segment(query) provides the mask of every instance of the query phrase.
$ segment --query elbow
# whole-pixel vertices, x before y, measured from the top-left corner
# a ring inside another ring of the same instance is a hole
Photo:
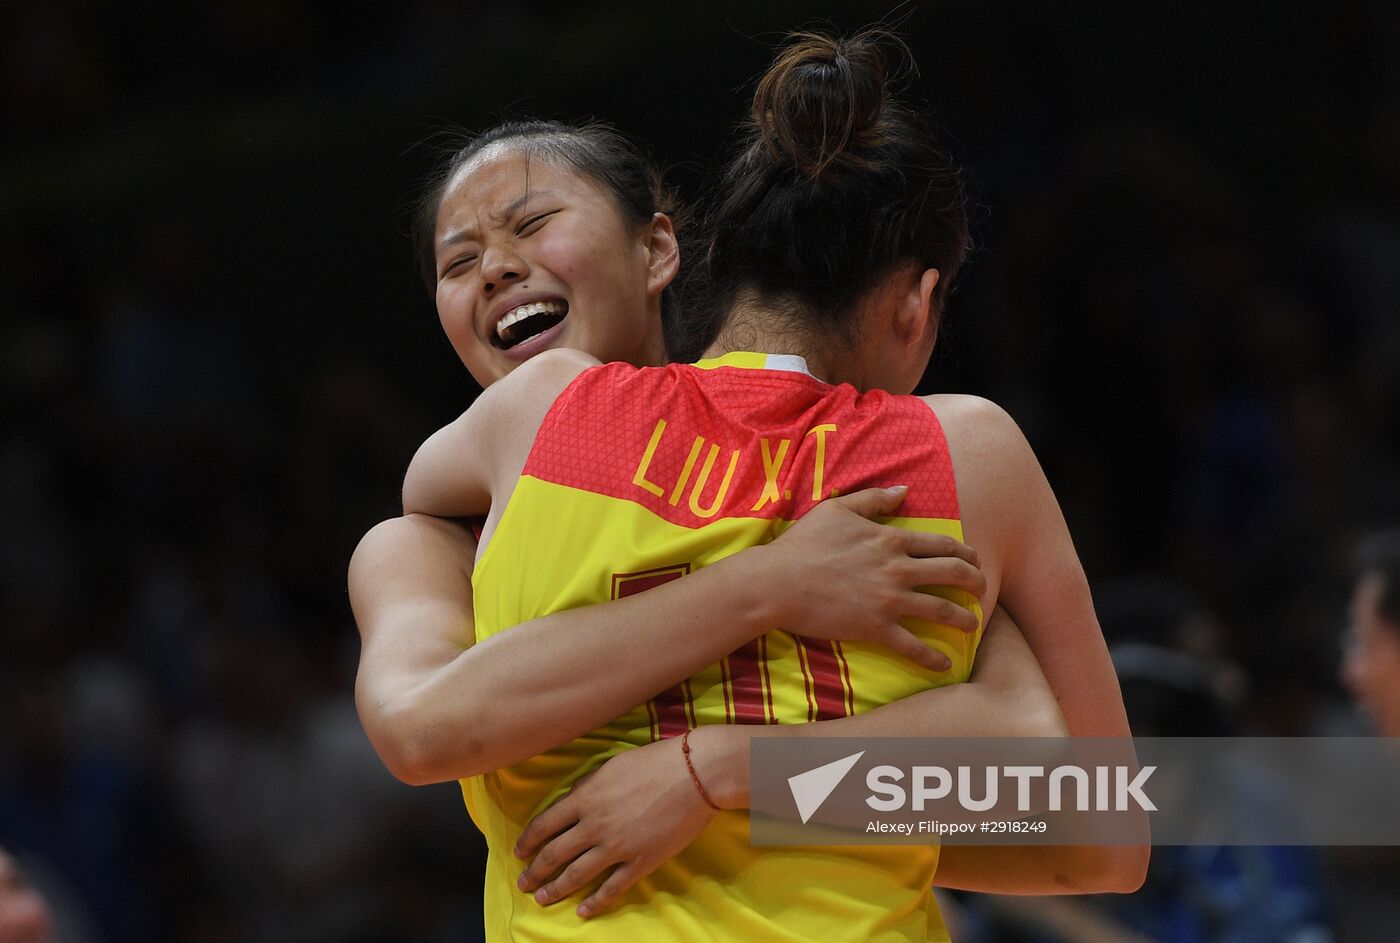
[[[1076,893],[1104,893],[1131,894],[1140,889],[1145,881],[1150,857],[1150,845],[1135,846],[1102,846],[1089,849],[1094,859],[1084,871],[1081,881],[1077,881]]]
[[[480,752],[480,743],[474,738],[450,739],[438,733],[435,723],[410,707],[376,704],[373,718],[361,711],[365,729],[376,752],[387,769],[395,778],[408,785],[419,786],[447,782],[484,772],[474,760]]]
[[[1125,846],[1119,849],[1123,857],[1123,862],[1120,868],[1120,878],[1118,886],[1112,892],[1116,893],[1131,894],[1139,890],[1145,882],[1149,868],[1151,848],[1148,844],[1139,846]]]
[[[397,779],[408,785],[419,786],[446,781],[449,777],[441,774],[436,755],[427,739],[409,724],[398,725],[381,716],[378,723],[365,722],[365,728],[373,747],[388,771]]]
[[[416,744],[395,744],[387,749],[379,749],[379,754],[389,772],[398,780],[408,785],[415,786],[429,785],[447,781],[454,778],[443,772],[436,759],[430,752],[418,748]]]

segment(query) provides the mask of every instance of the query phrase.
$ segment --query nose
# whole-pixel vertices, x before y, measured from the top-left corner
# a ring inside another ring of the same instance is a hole
[[[491,247],[483,254],[482,265],[483,290],[488,296],[504,286],[521,280],[529,275],[529,267],[525,260],[509,246]]]

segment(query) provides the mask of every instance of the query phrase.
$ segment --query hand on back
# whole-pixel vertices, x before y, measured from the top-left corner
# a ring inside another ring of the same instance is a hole
[[[823,501],[763,551],[775,588],[781,596],[782,627],[800,635],[820,639],[869,641],[882,644],[930,670],[941,671],[950,667],[946,656],[922,642],[898,621],[904,616],[972,632],[979,628],[976,614],[968,609],[917,588],[933,586],[956,587],[980,598],[986,588],[975,550],[948,536],[914,531],[875,522],[875,517],[895,515],[906,493],[904,488],[874,488]]]

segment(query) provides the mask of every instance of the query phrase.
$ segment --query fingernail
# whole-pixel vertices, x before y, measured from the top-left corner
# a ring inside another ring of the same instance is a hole
[[[548,902],[549,895],[546,888],[541,888],[535,892],[534,897],[537,903],[544,904]]]
[[[518,888],[522,891],[529,891],[529,882],[524,874],[522,874],[517,881]]]
[[[586,905],[580,905],[577,909],[577,915],[583,918],[586,918],[592,915],[592,909]]]
[[[885,489],[889,494],[896,494],[903,493],[908,491],[908,485],[895,485],[897,486],[892,486]]]

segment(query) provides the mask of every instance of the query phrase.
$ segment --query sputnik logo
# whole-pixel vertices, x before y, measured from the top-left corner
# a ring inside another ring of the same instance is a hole
[[[863,755],[865,751],[856,753],[788,778],[788,783],[803,824],[807,823]]]

